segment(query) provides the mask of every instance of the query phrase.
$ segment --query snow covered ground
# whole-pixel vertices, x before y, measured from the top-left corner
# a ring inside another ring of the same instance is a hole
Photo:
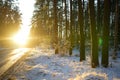
[[[44,49],[36,48],[34,49],[33,49],[29,56],[25,59],[23,68],[16,73],[15,76],[16,80],[120,80],[120,58],[116,60],[114,60],[110,59],[111,66],[108,68],[99,67],[94,69],[95,68],[91,68],[90,62],[90,58],[91,57],[87,56],[86,61],[80,62],[79,61],[79,57],[74,55],[70,56],[67,56],[55,55],[52,49]],[[76,50],[72,52],[75,54],[79,52]]]

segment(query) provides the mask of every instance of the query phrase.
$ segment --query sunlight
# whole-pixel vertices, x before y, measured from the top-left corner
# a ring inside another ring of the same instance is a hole
[[[31,27],[22,27],[19,32],[15,35],[13,37],[14,42],[20,45],[25,45],[27,42],[29,34],[30,28]]]
[[[25,0],[17,0],[19,1],[19,5],[20,11],[22,14],[22,24],[27,26],[24,26],[27,27],[28,27],[29,24],[30,26],[31,22],[30,24],[32,16],[33,15],[34,7],[35,0],[29,0],[31,1]]]
[[[22,13],[22,23],[21,28],[18,33],[15,34],[12,38],[15,43],[21,45],[26,45],[28,40],[28,38],[30,31],[31,25],[30,27],[32,15],[33,13],[35,0],[30,0],[28,3],[28,0],[18,0],[19,4],[19,8],[21,13]]]

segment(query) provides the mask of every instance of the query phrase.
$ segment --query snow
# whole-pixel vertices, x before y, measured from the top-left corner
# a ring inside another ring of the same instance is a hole
[[[56,55],[54,54],[54,50],[50,49],[43,49],[36,47],[38,48],[34,48],[28,57],[25,59],[23,68],[16,73],[18,74],[15,74],[16,79],[19,80],[120,80],[120,58],[116,59],[118,60],[112,60],[110,57],[110,63],[111,66],[107,68],[100,67],[96,68],[91,68],[90,59],[89,55],[87,55],[86,61],[80,62],[79,61],[79,56],[75,56],[79,53],[77,50],[74,50],[73,53],[76,55],[73,55],[71,57],[67,55],[63,56],[59,55],[60,54]]]

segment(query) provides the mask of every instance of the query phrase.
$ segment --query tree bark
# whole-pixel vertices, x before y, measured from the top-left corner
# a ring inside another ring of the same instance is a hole
[[[100,34],[100,0],[97,0],[97,29],[99,36]]]
[[[90,21],[90,28],[91,32],[90,30],[91,38],[91,64],[92,68],[94,68],[98,66],[99,66],[98,57],[98,43],[97,36],[96,32],[97,34],[96,29],[95,15],[94,1],[95,0],[89,0],[89,7]]]
[[[68,26],[67,17],[67,1],[65,0],[65,36],[67,40],[68,35],[68,31],[66,30],[68,30]]]
[[[72,0],[70,0],[70,46],[69,53],[70,57],[72,54],[73,42],[73,38],[72,25]]]
[[[116,0],[116,5],[115,18],[115,25],[114,38],[114,52],[112,57],[114,58],[112,59],[116,59],[117,55],[117,51],[118,43],[118,25],[119,13],[119,2],[120,1]]]
[[[58,26],[57,22],[58,24],[57,15],[57,0],[54,0],[53,7],[54,5],[54,37],[55,49],[55,54],[58,54]]]
[[[104,0],[104,13],[103,17],[104,15],[103,22],[103,41],[102,54],[102,59],[101,63],[102,61],[102,66],[104,67],[108,67],[109,61],[109,51],[108,53],[109,49],[109,29],[110,15],[110,0]]]
[[[78,0],[78,6],[79,8],[78,7],[79,11],[78,17],[79,16],[78,20],[80,32],[80,40],[79,38],[80,42],[80,61],[85,60],[85,40],[84,29],[83,31],[84,27],[84,20],[83,13],[82,0]]]

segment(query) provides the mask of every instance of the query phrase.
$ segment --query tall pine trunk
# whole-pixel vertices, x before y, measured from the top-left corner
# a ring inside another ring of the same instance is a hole
[[[104,67],[108,67],[109,61],[109,50],[108,52],[109,48],[109,29],[110,15],[110,0],[104,0],[104,13],[103,17],[104,15],[103,22],[103,41],[102,54],[102,66]]]
[[[100,23],[100,12],[101,14],[100,7],[100,0],[97,0],[97,27],[98,35],[100,35],[100,28],[101,30],[100,26],[101,28]]]
[[[70,37],[69,35],[70,39],[70,45],[69,54],[71,57],[72,53],[73,43],[73,36],[72,23],[72,0],[70,0]]]
[[[85,33],[83,29],[84,29],[84,20],[83,13],[82,0],[78,0],[78,6],[79,8],[78,7],[79,11],[78,17],[79,16],[78,20],[80,32],[80,40],[79,38],[80,42],[80,61],[85,60],[85,37],[84,33]]]
[[[91,32],[90,30],[91,38],[91,64],[92,68],[94,68],[98,66],[99,66],[98,57],[98,46],[97,33],[96,27],[95,14],[94,1],[95,0],[89,0],[89,7],[90,21],[90,28]]]
[[[115,18],[115,29],[114,34],[115,32],[114,37],[114,52],[112,57],[114,58],[112,59],[116,59],[117,55],[117,51],[118,43],[118,25],[119,13],[119,2],[120,1],[116,0],[116,5]]]
[[[58,26],[57,22],[58,24],[57,15],[57,0],[54,0],[53,7],[54,5],[54,37],[55,49],[55,54],[59,53],[58,52]]]
[[[68,26],[67,17],[67,0],[65,0],[65,36],[67,40],[68,35],[68,31],[66,30],[68,30]]]

